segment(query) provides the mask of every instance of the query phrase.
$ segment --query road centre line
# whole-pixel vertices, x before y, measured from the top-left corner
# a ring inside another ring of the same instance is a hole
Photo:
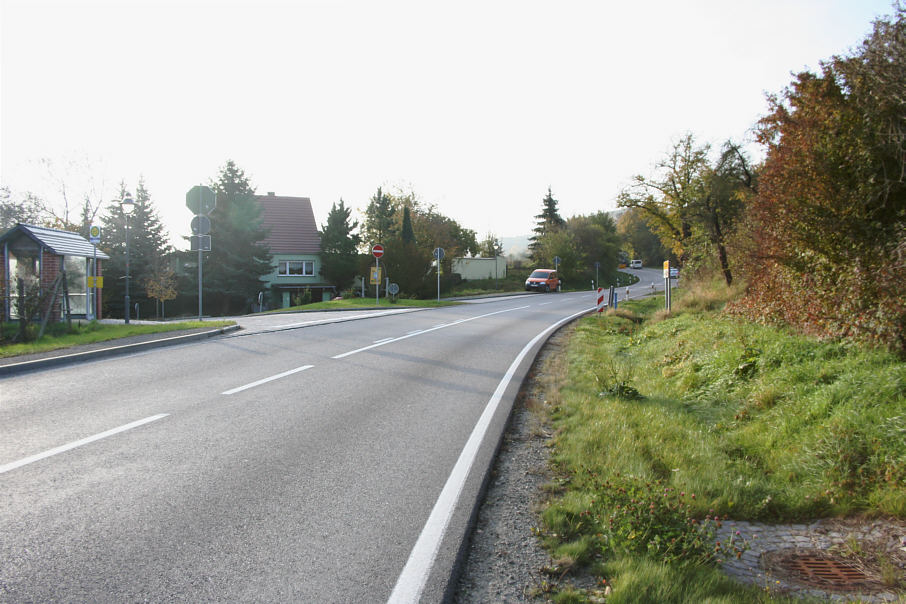
[[[530,307],[526,305],[485,314],[465,319],[462,319],[427,329],[384,341],[378,342],[368,346],[330,357],[333,359],[340,359],[394,342],[400,341],[418,335],[426,334],[443,328],[450,327],[475,320],[495,315],[523,309]]]
[[[168,416],[170,414],[157,414],[92,436],[57,447],[48,450],[4,465],[0,465],[0,475],[7,472],[32,463],[79,447],[152,422]]]
[[[312,368],[314,365],[306,365],[290,370],[265,378],[222,392],[221,395],[230,395],[258,386],[284,377]]]
[[[586,308],[553,324],[535,336],[520,352],[509,367],[486,406],[484,411],[475,426],[444,486],[388,600],[388,604],[414,604],[419,602],[436,559],[437,555],[469,473],[503,396],[517,369],[531,348],[541,339],[564,324],[593,310]]]
[[[393,339],[393,337],[387,337],[377,340],[373,341],[373,343],[377,344],[385,342]]]

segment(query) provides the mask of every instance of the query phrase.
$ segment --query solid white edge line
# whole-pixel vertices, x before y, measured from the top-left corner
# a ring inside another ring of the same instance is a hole
[[[591,311],[584,309],[553,324],[537,335],[522,349],[510,366],[485,407],[445,484],[388,600],[388,604],[413,604],[419,602],[433,566],[442,541],[469,473],[495,413],[516,370],[531,348],[542,338],[565,323]]]
[[[333,356],[332,359],[340,359],[394,342],[400,341],[406,339],[419,335],[426,334],[440,329],[499,314],[507,312],[529,308],[529,306],[521,306],[494,312],[459,320],[402,336],[377,342],[371,345]]]
[[[86,438],[63,445],[4,465],[0,465],[0,475],[7,472],[32,463],[67,451],[140,426],[163,418],[169,415],[164,413],[148,417]]]
[[[222,392],[221,395],[231,395],[272,381],[300,372],[312,368],[314,365],[305,365],[275,375]]]

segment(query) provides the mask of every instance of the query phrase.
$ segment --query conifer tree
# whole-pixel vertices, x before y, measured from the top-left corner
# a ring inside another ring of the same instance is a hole
[[[254,196],[254,190],[244,172],[232,160],[228,160],[221,170],[217,180],[211,184],[217,195],[216,206],[211,215],[211,251],[205,254],[203,269],[204,301],[209,311],[222,315],[247,311],[264,284],[262,277],[273,270],[271,253],[265,241],[268,232],[261,226],[261,208]]]
[[[409,207],[405,205],[403,212],[403,217],[400,237],[404,244],[416,244],[416,238],[412,226],[410,211]]]
[[[363,228],[365,239],[364,243],[370,246],[390,239],[395,233],[394,223],[395,209],[392,197],[383,193],[379,186],[376,193],[371,199],[367,208]]]
[[[128,244],[130,272],[130,298],[132,303],[138,303],[141,310],[138,316],[147,316],[154,310],[154,304],[146,295],[144,284],[160,269],[171,249],[157,211],[141,177],[135,190],[133,213],[127,218],[123,212],[120,201],[129,194],[125,182],[121,182],[117,199],[108,205],[107,212],[102,218],[102,241],[100,247],[111,257],[103,266],[104,279],[103,300],[108,313],[121,317],[124,313],[126,250],[126,220],[128,220]]]
[[[334,202],[327,218],[327,223],[323,225],[320,233],[321,241],[321,266],[320,273],[325,280],[336,287],[339,293],[350,285],[357,272],[358,264],[357,249],[360,242],[360,235],[353,233],[358,226],[358,221],[350,221],[352,208],[346,207],[341,198],[338,204]]]
[[[557,231],[565,225],[565,221],[560,215],[558,209],[558,202],[552,195],[550,186],[547,193],[543,200],[543,205],[541,213],[535,216],[536,222],[536,226],[533,230],[534,235],[530,237],[529,254],[533,262],[537,262],[539,259],[538,255],[544,237]]]

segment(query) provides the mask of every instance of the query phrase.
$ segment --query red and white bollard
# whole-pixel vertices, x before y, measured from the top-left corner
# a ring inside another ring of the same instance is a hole
[[[597,287],[597,301],[596,308],[598,313],[602,313],[606,306],[605,302],[605,298],[602,287]]]

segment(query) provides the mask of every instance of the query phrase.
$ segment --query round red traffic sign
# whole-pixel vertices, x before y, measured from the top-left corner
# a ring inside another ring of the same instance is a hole
[[[372,253],[374,257],[378,258],[382,257],[384,253],[384,249],[382,245],[380,244],[375,244],[372,249]]]

